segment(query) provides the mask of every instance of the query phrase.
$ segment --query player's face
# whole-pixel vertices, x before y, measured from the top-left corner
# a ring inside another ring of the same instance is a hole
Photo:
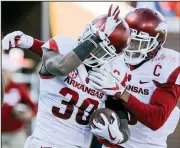
[[[134,40],[136,39],[133,40],[132,38],[132,40],[129,47],[128,46],[128,51],[125,51],[127,56],[128,56],[133,59],[139,58],[141,55],[142,51],[147,49],[148,41],[143,40],[145,41]]]
[[[140,63],[144,60],[146,59],[148,52],[152,51],[156,47],[158,43],[157,40],[156,40],[158,36],[154,37],[148,35],[150,34],[143,32],[137,33],[137,31],[135,30],[133,31],[132,32],[132,37],[130,45],[125,51],[124,49],[124,56],[125,62],[131,65],[136,65]]]

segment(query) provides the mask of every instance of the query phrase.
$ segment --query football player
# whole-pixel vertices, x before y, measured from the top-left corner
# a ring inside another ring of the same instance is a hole
[[[165,42],[167,34],[167,25],[164,17],[157,11],[147,8],[138,8],[128,13],[125,17],[125,19],[132,31],[132,37],[130,45],[123,53],[120,57],[126,64],[128,80],[124,92],[117,92],[120,90],[107,89],[107,85],[99,80],[106,79],[102,72],[91,72],[89,77],[91,85],[97,89],[108,95],[116,97],[116,99],[123,100],[131,116],[131,120],[133,120],[135,125],[129,125],[131,134],[130,138],[126,143],[122,144],[123,147],[128,148],[166,148],[167,146],[166,140],[169,135],[174,132],[180,117],[180,112],[178,107],[176,107],[180,94],[180,54],[172,49],[164,48],[163,45]],[[102,137],[106,137],[102,132],[99,125],[99,129],[92,132],[101,136]],[[119,87],[123,87],[121,84]],[[119,70],[121,72],[120,67]]]
[[[118,18],[119,8],[111,6],[107,15],[100,16],[87,26],[79,38],[77,42],[72,41],[70,38],[58,37],[53,38],[44,44],[44,43],[20,32],[14,32],[7,35],[3,40],[2,44],[4,49],[17,46],[21,48],[27,48],[36,53],[42,56],[42,66],[40,72],[41,77],[40,84],[40,90],[39,107],[38,111],[35,132],[34,130],[33,135],[26,140],[25,148],[38,148],[42,147],[65,148],[75,148],[79,147],[86,148],[89,146],[90,132],[88,124],[89,115],[95,110],[104,106],[107,96],[93,88],[88,82],[88,70],[98,70],[98,67],[107,64],[106,69],[111,69],[111,71],[118,80],[123,81],[126,71],[122,71],[120,76],[116,70],[118,65],[112,62],[122,51],[125,48],[130,44],[130,31],[129,27],[125,21]],[[117,129],[113,133],[113,139],[110,141],[115,144],[127,141],[127,139],[124,139],[123,134],[116,125]],[[115,126],[109,125],[110,128]],[[113,82],[116,83],[117,79]],[[8,45],[10,41],[11,45]]]

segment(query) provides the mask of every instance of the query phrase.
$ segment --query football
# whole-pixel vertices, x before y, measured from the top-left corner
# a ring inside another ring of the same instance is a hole
[[[117,114],[112,110],[107,108],[100,108],[102,109],[97,109],[90,117],[89,122],[90,128],[91,126],[94,127],[96,126],[93,124],[93,120],[95,119],[95,121],[100,123],[104,125],[104,121],[100,115],[102,112],[104,114],[109,122],[109,123],[113,123],[114,121],[114,117],[112,115],[113,112],[116,116],[118,120],[118,125],[120,125],[119,118]]]

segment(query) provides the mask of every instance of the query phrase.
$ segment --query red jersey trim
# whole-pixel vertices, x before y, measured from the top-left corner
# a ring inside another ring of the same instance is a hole
[[[55,40],[54,39],[50,39],[49,42],[49,46],[51,50],[55,50],[54,51],[59,53],[59,49],[57,44]]]
[[[41,79],[51,79],[55,77],[56,76],[40,76]]]
[[[172,72],[168,78],[167,83],[171,84],[175,84],[176,80],[177,80],[178,76],[180,73],[180,66],[178,67]]]
[[[121,84],[124,88],[126,86],[126,82],[128,79],[128,75],[126,74],[122,82],[121,83]]]
[[[43,41],[36,39],[34,39],[34,42],[32,47],[28,49],[30,50],[30,51],[40,56],[41,58],[43,53],[41,46],[45,43]]]

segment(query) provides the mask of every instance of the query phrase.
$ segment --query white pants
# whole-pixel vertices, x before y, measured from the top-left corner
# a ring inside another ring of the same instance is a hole
[[[37,138],[33,136],[29,136],[31,137],[28,137],[25,143],[24,148],[82,148],[77,146],[71,145],[58,145],[52,144]]]
[[[26,138],[26,134],[24,130],[20,129],[22,130],[19,130],[15,132],[8,132],[2,133],[2,148],[23,148]]]

